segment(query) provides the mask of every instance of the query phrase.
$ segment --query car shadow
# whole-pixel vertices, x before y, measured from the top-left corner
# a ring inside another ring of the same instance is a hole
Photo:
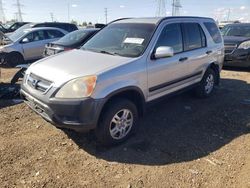
[[[223,70],[231,71],[244,72],[250,72],[250,68],[239,67],[225,66],[224,65]]]
[[[151,165],[162,165],[195,160],[208,155],[226,145],[239,136],[250,133],[250,85],[244,81],[229,79],[222,79],[221,86],[216,92],[213,97],[206,99],[197,99],[188,93],[184,93],[166,100],[162,100],[149,108],[146,115],[141,121],[138,133],[126,142],[117,146],[108,148],[103,147],[96,142],[92,133],[88,133],[84,134],[71,131],[64,131],[79,147],[95,157],[111,162],[115,162],[132,164]]]
[[[20,96],[19,92],[20,90],[20,85],[18,84],[0,83],[0,109],[5,108],[7,107],[16,105],[22,103],[22,99],[21,101]]]

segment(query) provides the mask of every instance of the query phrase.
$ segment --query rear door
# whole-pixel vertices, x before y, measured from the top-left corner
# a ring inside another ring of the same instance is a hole
[[[188,23],[183,23],[182,25],[184,41],[184,51],[186,51],[188,58],[189,56],[188,63],[188,68],[187,66],[188,75],[193,76],[193,79],[189,80],[192,82],[199,82],[207,65],[209,61],[209,56],[212,52],[207,47],[207,40],[204,31],[201,26],[198,22],[190,22]]]
[[[180,23],[168,23],[163,28],[154,47],[154,51],[159,47],[168,46],[174,48],[174,56],[166,58],[156,59],[148,58],[148,86],[149,90],[148,101],[149,101],[164,95],[170,93],[183,87],[183,81],[188,74],[187,67],[188,69],[187,59],[189,58],[184,50],[183,39],[181,25]]]

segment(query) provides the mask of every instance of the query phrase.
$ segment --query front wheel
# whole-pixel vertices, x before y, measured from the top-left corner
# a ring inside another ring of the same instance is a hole
[[[14,67],[20,64],[23,64],[24,63],[24,59],[22,55],[18,53],[11,53],[7,56],[6,61],[7,61],[6,64],[10,67]]]
[[[213,93],[215,88],[216,78],[217,80],[216,75],[216,74],[214,70],[210,69],[208,69],[204,75],[201,81],[199,86],[196,89],[196,95],[199,97],[203,98],[210,97]]]
[[[120,143],[128,139],[128,138],[136,129],[138,118],[138,112],[136,107],[135,104],[130,101],[130,100],[120,98],[115,100],[114,100],[105,108],[100,120],[100,121],[96,130],[96,136],[99,142],[104,145],[111,145]]]

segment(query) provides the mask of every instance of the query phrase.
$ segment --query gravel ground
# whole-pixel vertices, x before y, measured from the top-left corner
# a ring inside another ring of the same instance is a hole
[[[190,92],[158,102],[149,108],[145,118],[141,120],[140,127],[138,133],[125,143],[113,148],[103,148],[96,143],[92,133],[78,133],[57,129],[30,110],[24,103],[16,105],[12,100],[0,100],[0,181],[1,187],[114,187],[130,188],[142,187],[250,187],[250,80],[250,73],[245,70],[223,70],[221,86],[216,92],[214,96],[208,99],[196,99]],[[7,82],[15,70],[11,69],[2,69],[2,82]]]

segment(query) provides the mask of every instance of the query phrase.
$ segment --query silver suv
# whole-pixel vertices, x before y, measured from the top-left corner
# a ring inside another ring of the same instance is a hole
[[[188,88],[195,87],[196,94],[201,97],[207,97],[213,94],[214,89],[219,83],[224,56],[224,47],[222,38],[214,20],[209,18],[189,17],[168,17],[166,18],[147,18],[123,19],[112,22],[94,36],[79,50],[70,51],[41,60],[31,65],[26,72],[22,86],[21,93],[27,104],[35,111],[47,120],[62,128],[67,128],[79,131],[95,129],[96,135],[100,142],[106,145],[119,143],[127,139],[136,129],[139,117],[143,116],[147,103],[164,96]]]

